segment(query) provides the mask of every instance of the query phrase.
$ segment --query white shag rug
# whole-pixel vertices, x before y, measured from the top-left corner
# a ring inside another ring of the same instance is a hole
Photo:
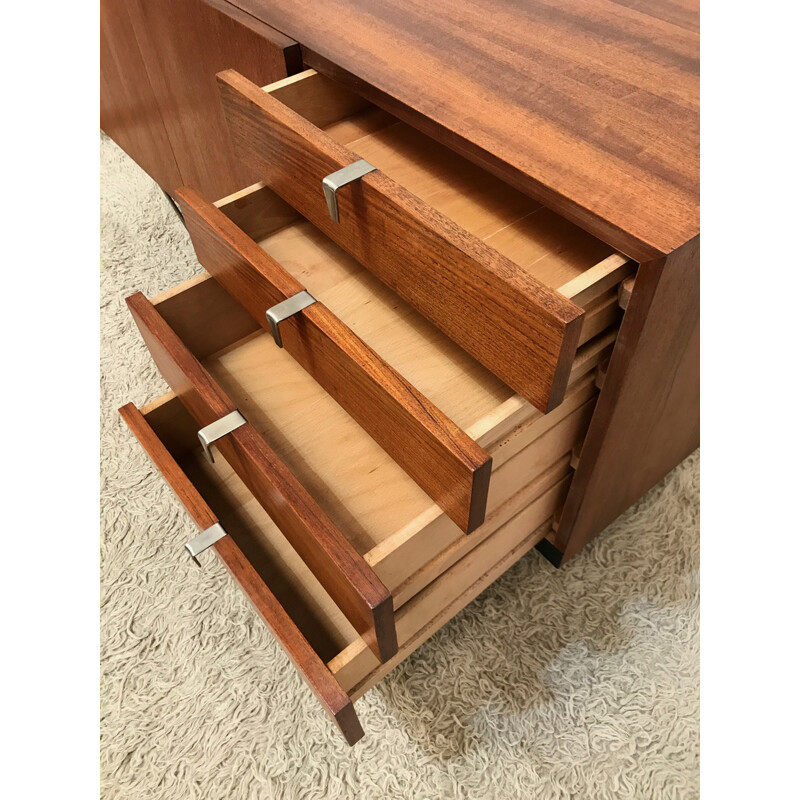
[[[556,571],[536,552],[530,553],[355,705],[367,735],[354,749],[346,746],[288,660],[215,558],[201,571],[186,557],[182,544],[194,534],[191,521],[115,411],[128,400],[140,405],[165,390],[125,306],[123,297],[140,289],[149,297],[201,271],[185,230],[159,188],[111,140],[101,135],[102,604],[101,775],[104,798],[234,799],[239,798],[524,798],[614,800],[698,797],[699,775],[699,453],[688,459],[565,567]]]

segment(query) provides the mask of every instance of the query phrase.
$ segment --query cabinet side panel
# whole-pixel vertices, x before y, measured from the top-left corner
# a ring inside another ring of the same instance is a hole
[[[566,558],[571,557],[689,454],[700,445],[700,336],[699,235],[668,257],[641,265],[576,471],[553,542]]]

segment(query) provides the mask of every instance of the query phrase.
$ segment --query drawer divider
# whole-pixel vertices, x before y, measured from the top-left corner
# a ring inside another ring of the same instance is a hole
[[[377,657],[383,662],[398,650],[391,594],[363,558],[250,423],[244,423],[216,441],[215,446],[274,521],[289,542]],[[144,295],[137,293],[127,299],[128,306],[161,374],[199,426],[204,427],[236,410],[232,401],[211,375],[192,354]]]
[[[211,545],[258,612],[322,705],[351,746],[364,736],[363,731],[350,698],[337,681],[328,667],[317,654],[273,593],[247,559],[231,536],[226,535]],[[201,531],[219,523],[216,515],[141,413],[132,402],[118,409],[121,416],[182,503],[197,526]]]
[[[466,534],[476,530],[485,518],[492,457],[385,361],[331,311],[325,304],[318,300],[279,323],[281,345],[407,473]],[[232,297],[236,298],[260,326],[275,336],[266,311],[305,291],[305,287],[215,206],[194,190],[185,188],[176,193],[199,261]]]

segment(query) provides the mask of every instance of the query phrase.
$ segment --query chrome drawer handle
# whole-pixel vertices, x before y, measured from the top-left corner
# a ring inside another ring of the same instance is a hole
[[[235,410],[213,422],[198,431],[198,437],[203,448],[204,454],[210,463],[214,463],[214,458],[211,449],[211,444],[248,422],[238,410]]]
[[[197,557],[204,551],[228,534],[218,521],[198,534],[185,544],[186,549],[199,568],[201,565]]]
[[[274,340],[278,347],[283,347],[279,326],[280,322],[298,313],[309,306],[315,303],[316,299],[308,292],[304,290],[277,304],[266,311],[266,316],[269,323]]]
[[[337,195],[338,190],[344,186],[361,178],[365,175],[377,169],[364,159],[360,160],[328,175],[322,180],[323,191],[331,218],[336,224],[340,222]]]

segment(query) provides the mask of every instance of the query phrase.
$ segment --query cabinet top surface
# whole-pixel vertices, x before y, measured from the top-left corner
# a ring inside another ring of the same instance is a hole
[[[311,6],[291,0],[232,0],[234,4],[301,43],[308,64],[337,76],[339,70],[377,90],[390,111],[403,112],[435,136],[641,262],[674,250],[699,233],[699,0],[338,0],[318,0]]]

